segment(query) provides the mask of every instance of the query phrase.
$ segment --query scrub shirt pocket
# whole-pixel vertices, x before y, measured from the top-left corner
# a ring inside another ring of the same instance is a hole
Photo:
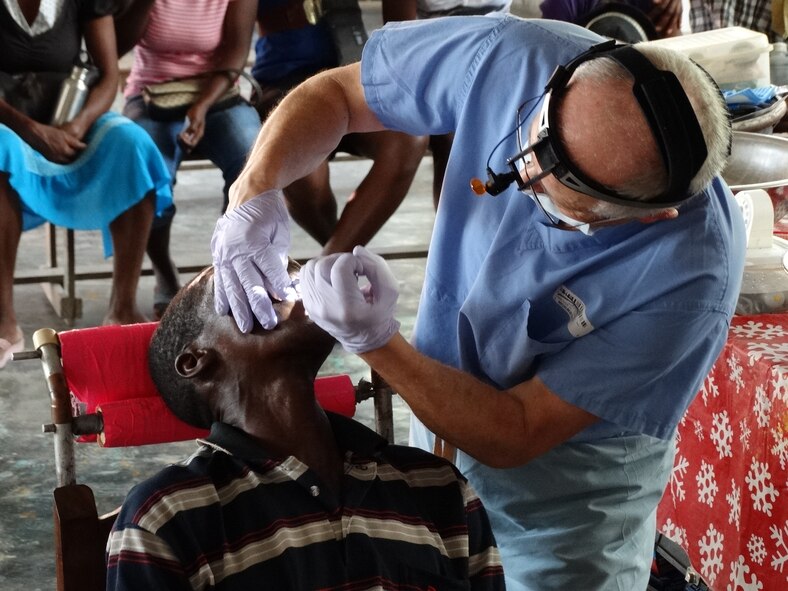
[[[555,353],[566,346],[566,341],[550,342],[540,340],[529,333],[529,321],[533,306],[529,300],[525,300],[518,308],[503,310],[489,303],[484,307],[464,306],[460,311],[459,330],[460,336],[459,343],[472,343],[476,347],[472,350],[467,344],[462,346],[460,351],[462,368],[478,375],[484,375],[500,387],[511,387],[531,377],[535,369],[534,363],[540,355]]]

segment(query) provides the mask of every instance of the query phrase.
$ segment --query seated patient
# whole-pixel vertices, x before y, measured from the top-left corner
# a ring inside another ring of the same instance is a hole
[[[114,3],[107,1],[62,0],[57,2],[7,0],[0,4],[0,77],[4,82],[0,105],[0,368],[24,346],[13,305],[13,275],[21,233],[47,221],[72,229],[103,229],[105,254],[114,253],[112,292],[104,324],[126,324],[148,320],[137,309],[136,291],[152,216],[171,205],[170,177],[157,148],[144,131],[129,120],[109,111],[118,88],[118,62],[111,11]],[[98,75],[80,111],[68,122],[52,124],[61,81],[68,77],[80,53],[83,42]],[[41,87],[41,95],[27,91]]]
[[[168,308],[150,343],[149,360],[152,377],[168,407],[183,421],[212,430],[191,459],[168,467],[130,491],[108,541],[108,589],[422,589],[504,589],[502,567],[484,508],[463,477],[448,462],[415,448],[393,445],[355,421],[323,411],[315,401],[313,382],[335,341],[306,317],[301,301],[275,303],[280,322],[274,330],[242,334],[231,317],[214,313],[212,268],[207,270],[181,290]]]

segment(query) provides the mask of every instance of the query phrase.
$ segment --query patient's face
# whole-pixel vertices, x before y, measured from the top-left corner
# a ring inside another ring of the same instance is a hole
[[[241,343],[248,344],[248,348],[255,348],[264,341],[267,350],[274,352],[290,352],[294,355],[315,356],[327,357],[336,341],[308,317],[301,300],[293,301],[272,302],[279,321],[274,329],[266,330],[256,320],[251,332],[246,335],[240,332],[234,320],[229,317],[221,317],[214,312],[213,303],[213,271],[211,267],[199,275],[186,289],[196,288],[204,290],[203,300],[205,304],[203,313],[210,317],[205,320],[219,329],[221,335],[234,338],[241,337]],[[297,275],[297,269],[291,269],[291,275]]]

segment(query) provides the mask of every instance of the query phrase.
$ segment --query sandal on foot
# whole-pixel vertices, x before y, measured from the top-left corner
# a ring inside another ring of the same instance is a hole
[[[10,361],[14,353],[21,352],[24,348],[24,335],[19,327],[17,327],[17,339],[12,342],[6,339],[0,338],[0,369],[4,368],[6,364]]]

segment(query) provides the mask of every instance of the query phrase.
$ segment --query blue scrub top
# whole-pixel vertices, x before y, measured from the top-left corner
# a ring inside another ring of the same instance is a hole
[[[728,188],[720,178],[682,207],[678,219],[650,224],[636,222],[600,229],[592,236],[550,228],[531,200],[513,186],[497,197],[476,197],[468,187],[471,176],[484,177],[489,154],[493,170],[506,170],[505,159],[518,151],[514,134],[517,108],[527,99],[539,96],[555,66],[568,61],[602,39],[581,27],[554,21],[485,16],[392,25],[372,35],[361,66],[367,101],[386,126],[415,134],[456,132],[435,226],[414,340],[419,351],[505,389],[537,375],[560,397],[603,418],[609,425],[595,426],[581,438],[588,439],[630,431],[668,439],[722,348],[739,291],[745,242],[742,219]]]
[[[566,443],[524,466],[507,470],[492,470],[460,452],[457,462],[485,502],[501,550],[509,589],[645,589],[655,526],[654,512],[671,470],[675,427],[722,349],[738,295],[746,242],[741,217],[728,187],[719,179],[682,206],[678,218],[646,225],[636,221],[599,230],[592,236],[551,228],[530,199],[517,191],[515,185],[497,197],[476,197],[468,187],[471,176],[484,178],[489,156],[492,170],[506,170],[505,160],[516,152],[516,111],[525,100],[540,96],[555,66],[566,63],[602,38],[569,23],[492,15],[389,24],[371,35],[362,57],[362,80],[368,104],[386,127],[418,135],[456,132],[434,228],[413,342],[422,353],[504,389],[536,376],[563,399],[602,418]],[[415,420],[411,440],[431,449],[431,435]]]

